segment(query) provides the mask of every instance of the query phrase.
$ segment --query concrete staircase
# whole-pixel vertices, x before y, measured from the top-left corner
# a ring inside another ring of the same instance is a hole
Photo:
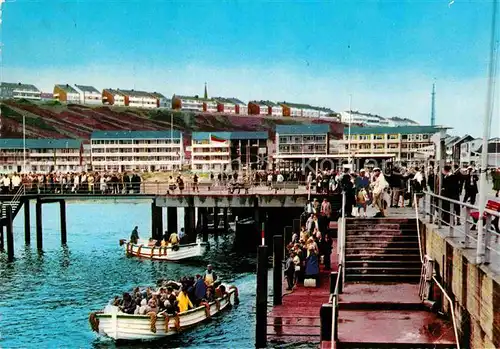
[[[375,218],[371,219],[347,219],[346,224],[345,269],[347,282],[399,282],[418,283],[420,279],[421,268],[416,220],[407,218],[388,218],[380,219]]]

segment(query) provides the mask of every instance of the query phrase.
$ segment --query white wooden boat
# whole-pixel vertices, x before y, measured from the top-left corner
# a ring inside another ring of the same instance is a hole
[[[229,286],[226,293],[215,301],[184,312],[177,315],[168,317],[162,313],[157,314],[153,313],[146,315],[130,315],[119,312],[118,307],[109,305],[102,311],[91,313],[89,317],[89,321],[92,329],[100,334],[111,338],[115,340],[151,340],[178,334],[197,325],[228,308],[233,304],[239,303],[237,287]]]
[[[177,261],[190,258],[199,257],[203,255],[207,249],[208,243],[199,241],[198,239],[196,243],[176,245],[177,247],[170,246],[165,247],[153,246],[148,246],[148,241],[140,241],[136,244],[134,244],[125,240],[120,240],[120,245],[124,246],[127,255],[148,259],[168,261]]]

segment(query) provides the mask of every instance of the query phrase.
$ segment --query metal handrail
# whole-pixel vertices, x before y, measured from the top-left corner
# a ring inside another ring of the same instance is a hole
[[[338,300],[341,276],[343,273],[343,265],[339,264],[335,287],[334,292],[331,296],[332,310],[332,318],[331,341],[331,348],[333,349],[334,347],[335,339],[335,335],[338,328],[338,325],[336,319],[336,313],[338,306]]]
[[[478,224],[480,219],[485,219],[481,217],[478,217],[478,221],[475,223],[470,219],[470,212],[475,211],[480,212],[479,207],[471,204],[448,198],[429,192],[424,193],[431,198],[429,208],[429,212],[425,212],[432,218],[436,215],[438,226],[440,229],[443,223],[447,224],[450,230],[450,234],[452,234],[456,231],[463,233],[465,238],[465,247],[469,247],[469,239],[475,240],[479,245],[479,241],[474,236],[470,234],[470,227],[474,224]],[[486,215],[486,223],[484,226],[484,231],[485,237],[481,244],[477,250],[480,256],[484,256],[484,262],[488,264],[490,256],[490,251],[492,251],[499,255],[500,255],[500,246],[491,246],[491,234],[495,234],[497,242],[499,240],[500,236],[493,228],[490,223],[492,217],[496,217],[500,218],[500,212],[484,208],[484,212]],[[446,222],[440,217],[441,213],[445,213],[454,218],[457,217],[452,206],[456,205],[460,207],[460,213],[462,212],[462,208],[465,208],[466,215],[463,229],[459,226]],[[447,210],[442,209],[442,202],[444,201],[449,202],[449,209]],[[438,200],[438,204],[433,203],[432,197],[433,199]]]
[[[20,198],[25,195],[25,188],[24,184],[21,184],[18,190],[12,199],[12,200],[7,204],[11,206],[16,205],[20,202]]]
[[[433,274],[432,279],[438,286],[450,304],[453,325],[457,349],[460,349],[460,346],[458,334],[458,329],[457,322],[454,309],[454,303],[447,293],[444,288],[439,282]],[[417,235],[419,243],[419,249],[420,259],[422,263],[424,263],[422,246],[421,239],[420,227],[418,207],[415,203],[416,218],[417,224]],[[415,194],[414,196],[414,202],[417,202]]]

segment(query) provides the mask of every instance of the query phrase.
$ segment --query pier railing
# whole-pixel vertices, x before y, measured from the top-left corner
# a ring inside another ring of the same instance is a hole
[[[479,218],[479,206],[444,197],[430,192],[426,192],[424,202],[424,216],[429,218],[429,222],[437,225],[439,229],[447,229],[450,236],[463,238],[462,245],[466,248],[475,247],[477,252],[477,259],[479,263],[490,263],[491,259],[491,251],[500,257],[500,231],[499,226],[500,212],[488,208],[488,204],[484,211],[484,216]],[[478,236],[480,218],[482,218],[483,224],[483,232],[484,236]],[[500,207],[500,202],[497,206]]]
[[[250,195],[254,194],[267,195],[306,195],[309,193],[327,193],[328,189],[322,187],[318,190],[315,188],[310,188],[311,185],[306,182],[300,181],[269,182],[265,181],[259,182],[236,182],[236,183],[213,181],[202,181],[195,184],[192,182],[185,182],[181,191],[178,184],[170,181],[146,181],[144,182],[109,182],[105,184],[98,183],[73,185],[73,183],[47,183],[43,184],[31,183],[25,183],[25,190],[27,194],[60,195],[158,195],[197,195],[201,194],[208,195]]]
[[[6,210],[6,206],[10,206],[11,207],[13,212],[15,212],[16,208],[20,205],[21,198],[26,194],[26,189],[23,183],[20,186],[13,197],[9,202],[3,203],[2,204],[2,208],[0,211],[0,218],[6,218],[7,215]]]
[[[437,279],[434,270],[432,272],[432,278],[433,282],[437,285],[450,305],[451,316],[453,325],[456,343],[456,348],[460,349],[460,342],[458,334],[458,327],[457,323],[458,321],[455,312],[455,303],[448,294],[445,289]],[[424,264],[424,257],[425,253],[423,248],[421,235],[420,224],[419,207],[415,204],[415,208],[417,227],[417,233],[419,245],[419,253],[420,259],[422,264]],[[424,207],[424,212],[426,212],[426,204],[427,200],[424,199],[423,205]],[[417,197],[418,196],[414,195],[414,202],[417,203]],[[432,202],[429,202],[431,208],[432,204],[433,206]]]

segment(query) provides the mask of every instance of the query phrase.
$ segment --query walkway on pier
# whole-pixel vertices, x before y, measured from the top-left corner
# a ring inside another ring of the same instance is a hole
[[[304,287],[302,283],[298,285],[291,291],[286,291],[286,280],[283,281],[283,294],[282,305],[274,306],[268,314],[267,327],[268,342],[277,344],[284,343],[320,343],[320,321],[319,310],[322,304],[329,302],[330,290],[330,276],[331,272],[336,271],[338,266],[337,255],[337,246],[336,239],[334,239],[331,260],[331,270],[326,270],[323,265],[320,266],[319,287],[315,288]]]

